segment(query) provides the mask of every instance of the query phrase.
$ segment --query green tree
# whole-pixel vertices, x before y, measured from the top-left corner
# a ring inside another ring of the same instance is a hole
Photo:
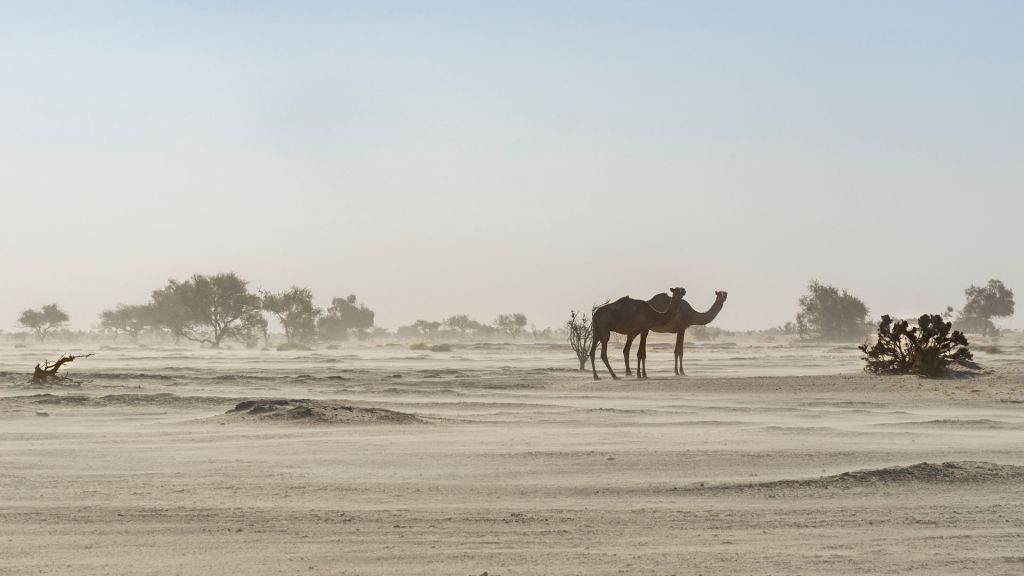
[[[41,310],[29,309],[22,312],[19,317],[19,323],[26,328],[32,330],[42,343],[44,342],[48,334],[53,331],[65,327],[70,318],[67,313],[62,310],[57,304],[49,304],[43,306]]]
[[[979,332],[986,336],[997,331],[992,319],[998,317],[1004,317],[1013,316],[1015,309],[1015,304],[1013,291],[1006,287],[1001,280],[991,279],[985,286],[976,286],[972,285],[965,290],[966,302],[956,322],[958,326],[966,331]]]
[[[867,328],[866,319],[869,310],[862,301],[844,290],[812,280],[808,285],[808,293],[801,297],[799,301],[800,310],[797,316],[797,330],[801,337],[816,337],[827,340],[859,339],[863,337]]]
[[[276,294],[268,293],[263,294],[263,309],[271,313],[278,318],[285,332],[286,340],[290,344],[311,342],[315,335],[317,321],[322,311],[314,305],[312,292],[308,288],[292,287],[290,290]]]
[[[442,325],[441,322],[418,319],[413,323],[413,327],[423,336],[432,336],[436,331],[440,329]]]
[[[464,336],[468,330],[477,330],[481,325],[480,323],[472,319],[467,315],[456,315],[448,318],[443,321],[444,326],[450,329],[459,331],[462,336]]]
[[[154,291],[151,296],[151,318],[153,326],[165,329],[170,333],[176,344],[180,343],[189,326],[191,319],[191,313],[182,300],[183,291],[177,288],[178,282],[170,281],[166,287]]]
[[[498,329],[507,333],[515,340],[527,324],[527,317],[521,313],[512,313],[510,314],[501,314],[496,318],[495,325]]]
[[[248,291],[246,282],[233,273],[223,273],[210,276],[197,274],[182,282],[171,279],[166,287],[153,293],[158,321],[176,336],[218,348],[225,338],[233,338],[246,343],[251,339],[251,332],[260,326],[260,298]]]
[[[319,318],[318,325],[320,337],[326,340],[347,340],[350,330],[354,330],[361,334],[373,327],[375,314],[372,310],[357,301],[357,297],[353,294],[345,298],[334,298],[331,305],[323,316]]]
[[[129,335],[133,343],[137,343],[141,332],[153,323],[153,308],[152,304],[138,305],[130,305],[120,304],[116,308],[102,311],[99,316],[101,327],[114,333],[115,342],[119,334],[125,334]]]

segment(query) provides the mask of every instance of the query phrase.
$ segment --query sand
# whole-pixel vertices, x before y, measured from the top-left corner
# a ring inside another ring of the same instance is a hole
[[[1024,561],[1024,353],[1009,345],[999,358],[978,357],[993,370],[979,377],[941,380],[863,375],[843,348],[766,344],[692,348],[689,378],[671,376],[671,354],[655,348],[649,360],[650,380],[591,381],[557,345],[455,347],[448,353],[414,352],[405,347],[356,347],[308,352],[110,348],[72,368],[78,387],[28,387],[19,371],[36,363],[44,350],[0,350],[0,574],[458,574],[1022,574]],[[755,376],[759,355],[772,376]]]

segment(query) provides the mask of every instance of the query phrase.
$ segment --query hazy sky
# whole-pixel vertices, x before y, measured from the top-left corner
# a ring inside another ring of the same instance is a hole
[[[539,326],[560,324],[569,310],[626,294],[641,298],[684,285],[695,308],[708,307],[717,288],[731,292],[718,326],[759,329],[793,319],[799,294],[811,277],[847,288],[865,300],[874,315],[919,313],[962,304],[964,287],[997,276],[1024,296],[1021,223],[1024,214],[1024,2],[822,2],[804,2],[81,2],[0,2],[0,250],[0,330],[15,330],[17,311],[56,300],[72,314],[75,328],[89,328],[105,306],[145,301],[153,288],[195,272],[236,271],[258,288],[309,286],[323,305],[333,296],[355,293],[377,311],[378,325],[390,326],[463,312],[490,321],[500,312],[523,311]],[[1024,328],[1024,311],[1003,325]]]

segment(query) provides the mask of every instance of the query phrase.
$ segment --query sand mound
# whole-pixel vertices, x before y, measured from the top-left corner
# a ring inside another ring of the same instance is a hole
[[[853,471],[809,480],[785,480],[738,486],[743,489],[764,490],[796,488],[841,489],[870,486],[914,483],[923,484],[956,484],[1017,482],[1024,481],[1024,466],[1004,465],[986,462],[964,461],[935,463],[924,462],[908,466],[897,466],[886,468]]]
[[[24,397],[17,397],[16,399],[38,404],[80,407],[132,407],[136,406],[178,408],[202,407],[230,402],[231,398],[208,396],[180,396],[170,393],[137,393],[115,394],[100,396],[91,396],[82,394],[68,395],[56,395],[47,393]]]
[[[323,424],[403,424],[426,423],[420,418],[412,414],[377,408],[361,408],[329,401],[323,401],[304,399],[259,399],[240,402],[232,409],[226,412],[222,419],[254,421],[296,422]]]
[[[937,419],[935,420],[904,422],[894,425],[898,426],[946,427],[958,428],[1001,429],[1015,428],[1019,426],[1007,422],[988,419]]]

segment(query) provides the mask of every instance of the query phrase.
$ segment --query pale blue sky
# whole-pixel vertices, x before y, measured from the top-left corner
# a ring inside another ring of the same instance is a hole
[[[56,300],[67,307],[79,328],[91,326],[101,308],[141,300],[170,277],[233,269],[265,289],[309,285],[324,304],[332,295],[360,294],[385,326],[465,312],[487,321],[500,312],[523,311],[541,326],[559,324],[567,310],[627,294],[642,298],[681,284],[699,309],[710,304],[715,288],[731,291],[719,325],[728,328],[763,328],[792,319],[802,287],[812,277],[847,288],[864,299],[875,315],[916,313],[961,304],[963,287],[995,276],[1024,291],[1020,256],[1024,135],[1024,4],[1016,2],[577,2],[278,2],[0,2],[0,184],[5,281],[0,286],[0,329],[13,330],[18,310]]]

